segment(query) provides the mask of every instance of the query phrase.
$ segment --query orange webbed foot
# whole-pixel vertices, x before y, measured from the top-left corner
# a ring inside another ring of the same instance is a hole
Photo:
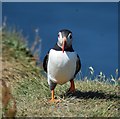
[[[62,101],[58,99],[57,99],[52,99],[48,101],[51,103],[58,103]]]
[[[48,101],[51,103],[57,103],[61,101],[59,99],[55,99],[54,96],[54,90],[51,90],[51,98],[52,96],[51,100]]]

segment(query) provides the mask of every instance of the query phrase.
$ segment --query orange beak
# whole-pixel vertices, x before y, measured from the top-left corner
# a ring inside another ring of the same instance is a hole
[[[63,38],[62,48],[63,54],[64,52],[64,51],[67,39],[66,38],[66,37]]]

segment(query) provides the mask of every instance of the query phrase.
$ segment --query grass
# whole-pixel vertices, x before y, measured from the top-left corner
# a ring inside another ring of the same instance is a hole
[[[108,83],[100,82],[96,79],[92,81],[87,77],[80,81],[76,80],[75,81],[76,90],[75,93],[70,93],[72,94],[67,93],[67,89],[68,90],[70,85],[69,82],[61,86],[62,85],[58,85],[55,89],[55,94],[56,98],[61,99],[61,102],[57,103],[49,103],[48,101],[50,98],[50,90],[48,85],[47,82],[46,76],[44,75],[42,67],[38,66],[36,66],[36,61],[34,57],[34,55],[32,55],[25,42],[24,41],[24,37],[18,33],[20,32],[3,30],[2,37],[2,66],[3,64],[2,73],[2,80],[3,80],[10,83],[11,87],[11,93],[15,99],[16,101],[16,109],[17,111],[15,116],[18,117],[24,116],[23,117],[27,116],[32,117],[119,117],[119,113],[118,113],[120,109],[119,102],[120,97],[119,90],[119,85],[112,85]],[[5,114],[5,111],[1,112]]]

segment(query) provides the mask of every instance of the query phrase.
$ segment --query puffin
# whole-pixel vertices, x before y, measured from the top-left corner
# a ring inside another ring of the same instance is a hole
[[[57,84],[63,85],[64,84],[69,81],[70,81],[70,87],[68,91],[69,92],[73,92],[75,91],[75,87],[74,80],[78,72],[80,71],[81,67],[81,63],[79,55],[75,52],[72,46],[72,39],[73,41],[72,32],[70,30],[66,29],[63,29],[58,32],[58,39],[54,47],[50,49],[46,55],[45,56],[43,60],[43,68],[44,70],[47,74],[47,78],[48,84],[50,88],[51,92],[51,97],[50,102],[56,102],[60,100],[55,99],[54,94],[54,90]]]

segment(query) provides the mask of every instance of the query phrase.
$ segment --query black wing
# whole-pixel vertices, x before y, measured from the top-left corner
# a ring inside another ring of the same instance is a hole
[[[44,57],[43,64],[43,68],[46,73],[47,73],[47,67],[48,61],[49,53]]]
[[[77,53],[77,55],[76,68],[75,75],[80,71],[81,67],[81,63],[79,55]]]

